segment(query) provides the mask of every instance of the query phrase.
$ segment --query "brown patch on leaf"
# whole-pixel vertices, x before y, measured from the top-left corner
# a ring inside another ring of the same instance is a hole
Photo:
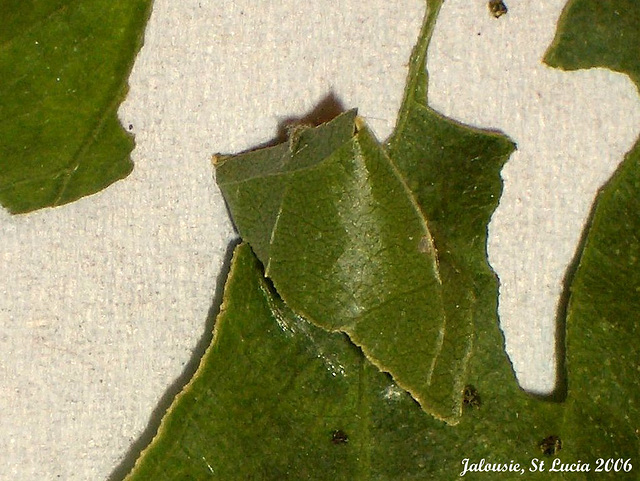
[[[560,438],[555,435],[551,435],[544,439],[540,442],[539,447],[545,456],[553,456],[558,454],[562,447],[562,443]]]
[[[479,408],[481,405],[481,400],[478,392],[476,388],[471,385],[466,385],[463,391],[463,406],[471,408]]]
[[[344,431],[340,430],[333,430],[332,435],[331,442],[335,445],[345,444],[348,443],[348,437],[346,433]]]

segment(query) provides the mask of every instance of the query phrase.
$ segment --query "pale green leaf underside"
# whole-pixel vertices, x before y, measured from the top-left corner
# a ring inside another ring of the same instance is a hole
[[[126,81],[135,56],[141,45],[142,35],[151,7],[151,0],[89,1],[27,1],[1,1],[2,28],[0,32],[0,173],[0,203],[12,213],[26,212],[44,207],[64,204],[93,193],[128,175],[133,166],[129,156],[134,140],[125,133],[117,118],[116,111],[126,92]]]

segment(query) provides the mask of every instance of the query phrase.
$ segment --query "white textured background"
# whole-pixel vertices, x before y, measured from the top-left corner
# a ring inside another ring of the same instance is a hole
[[[271,139],[283,119],[306,114],[331,93],[347,108],[358,107],[381,139],[390,134],[401,97],[409,54],[422,20],[423,0],[354,0],[302,2],[292,0],[252,1],[156,0],[142,51],[133,68],[130,96],[120,109],[121,118],[136,134],[133,175],[96,195],[67,206],[16,217],[0,212],[0,290],[0,480],[106,480],[145,430],[159,402],[185,370],[211,322],[207,320],[219,282],[220,264],[234,235],[212,176],[210,154],[238,152]],[[518,143],[519,149],[504,171],[505,193],[491,228],[490,257],[502,280],[500,311],[510,353],[523,386],[544,392],[553,383],[553,320],[562,277],[598,185],[609,176],[635,137],[640,118],[640,103],[628,79],[603,71],[564,73],[545,68],[539,61],[551,39],[564,0],[507,2],[511,11],[499,20],[489,16],[485,0],[446,0],[429,56],[431,104],[448,115],[475,125],[501,129]]]

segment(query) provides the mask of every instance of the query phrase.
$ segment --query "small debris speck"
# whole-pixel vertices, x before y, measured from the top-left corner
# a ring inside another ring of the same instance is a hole
[[[423,236],[420,240],[418,244],[418,248],[419,252],[424,253],[430,254],[433,250],[432,243],[432,239],[428,236]]]
[[[489,9],[491,13],[495,18],[499,18],[507,13],[508,9],[505,3],[501,0],[490,0],[488,4]]]
[[[476,388],[471,385],[467,385],[469,386],[465,386],[463,393],[463,406],[471,408],[479,408],[481,405],[481,400],[478,392]]]
[[[562,443],[559,437],[554,435],[551,435],[544,439],[540,442],[539,447],[543,453],[543,454],[547,456],[551,456],[556,455],[560,451],[562,447]]]
[[[335,445],[346,444],[348,441],[348,437],[346,433],[344,431],[340,430],[333,430],[332,435],[331,442]]]

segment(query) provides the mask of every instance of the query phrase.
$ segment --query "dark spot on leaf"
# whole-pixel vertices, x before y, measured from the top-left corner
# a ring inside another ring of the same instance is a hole
[[[500,17],[508,12],[508,9],[505,3],[501,0],[490,0],[488,4],[489,9],[492,15],[496,18]]]
[[[331,442],[335,445],[346,444],[348,441],[348,437],[346,433],[344,431],[340,430],[333,430],[332,435]]]
[[[562,447],[562,443],[559,437],[555,435],[551,435],[544,439],[540,442],[539,447],[543,453],[543,454],[547,456],[551,456],[555,455],[560,451]]]
[[[129,131],[133,130],[133,124],[129,124],[128,127]]]
[[[478,392],[476,388],[471,385],[466,385],[463,391],[463,406],[471,408],[479,408],[481,405],[481,400]]]

